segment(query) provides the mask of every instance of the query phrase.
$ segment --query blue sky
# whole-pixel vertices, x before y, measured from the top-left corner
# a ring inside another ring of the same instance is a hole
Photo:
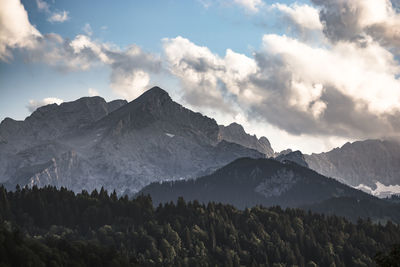
[[[191,108],[216,118],[219,123],[227,124],[237,120],[251,133],[268,136],[277,151],[289,147],[307,152],[324,151],[356,139],[397,137],[398,131],[394,117],[400,109],[398,49],[400,42],[389,33],[396,28],[400,17],[391,2],[387,0],[355,1],[347,3],[339,0],[319,1],[205,0],[109,1],[37,0],[0,0],[2,20],[5,38],[0,40],[0,120],[9,117],[20,120],[28,116],[35,107],[55,101],[71,101],[83,96],[98,94],[108,100],[123,98],[131,100],[153,85],[159,85],[168,91],[174,99]],[[349,19],[347,10],[360,10],[357,14],[350,14],[349,27],[343,28]],[[372,80],[364,81],[364,75]],[[352,36],[361,36],[359,40]]]

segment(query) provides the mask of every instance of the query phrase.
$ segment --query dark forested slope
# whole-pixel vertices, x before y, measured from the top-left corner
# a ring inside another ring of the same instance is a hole
[[[230,205],[210,203],[206,205],[196,201],[186,203],[181,197],[176,204],[170,203],[154,208],[150,197],[143,196],[130,200],[126,197],[118,199],[115,193],[109,195],[105,190],[95,191],[90,194],[83,192],[77,195],[65,189],[58,190],[52,187],[27,189],[18,189],[14,192],[9,192],[0,187],[0,265],[13,266],[124,266],[301,266],[376,266],[374,256],[380,251],[387,252],[395,244],[400,242],[400,227],[389,222],[385,225],[375,224],[368,220],[360,220],[355,224],[336,216],[325,216],[303,211],[298,209],[264,208],[258,206],[251,209],[239,210]],[[393,254],[381,253],[379,259],[382,263]]]

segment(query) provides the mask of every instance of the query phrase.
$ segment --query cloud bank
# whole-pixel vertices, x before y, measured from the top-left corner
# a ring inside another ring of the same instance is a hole
[[[206,47],[201,47],[182,37],[164,39],[163,43],[167,62],[172,73],[179,78],[184,89],[184,99],[193,106],[217,110],[235,116],[239,113],[244,114],[248,120],[262,121],[294,135],[327,136],[352,139],[399,137],[400,123],[400,69],[397,56],[399,36],[397,34],[399,15],[389,0],[348,1],[342,0],[312,0],[316,7],[295,4],[291,5],[275,4],[270,7],[277,10],[299,30],[307,29],[320,32],[320,37],[317,43],[293,36],[267,34],[263,35],[261,48],[255,51],[251,57],[227,49],[224,58],[216,55]]]

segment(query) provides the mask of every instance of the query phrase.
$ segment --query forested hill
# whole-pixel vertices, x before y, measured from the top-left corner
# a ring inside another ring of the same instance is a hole
[[[296,209],[267,208],[257,207],[241,211],[230,205],[210,203],[206,205],[195,201],[186,203],[181,197],[176,204],[170,203],[154,208],[150,197],[140,196],[131,201],[126,197],[118,198],[114,192],[110,195],[104,190],[97,192],[76,194],[65,189],[58,190],[53,187],[25,189],[8,192],[1,186],[0,191],[0,265],[13,266],[102,266],[298,266],[376,266],[375,259],[382,263],[391,258],[384,253],[373,260],[378,251],[389,251],[393,244],[400,243],[400,227],[389,222],[385,226],[361,220],[354,224],[342,218],[334,216],[328,217]]]
[[[355,223],[359,217],[366,219],[370,218],[375,222],[383,222],[390,220],[400,224],[400,205],[390,201],[379,199],[364,192],[357,190],[328,177],[323,176],[312,170],[289,161],[285,163],[270,159],[262,159],[240,158],[209,175],[194,179],[153,183],[143,188],[139,194],[150,195],[156,205],[177,200],[181,195],[186,201],[197,200],[202,203],[207,203],[211,201],[234,205],[240,209],[261,205],[268,207],[277,205],[284,207],[310,209],[319,213],[333,214],[345,217]]]

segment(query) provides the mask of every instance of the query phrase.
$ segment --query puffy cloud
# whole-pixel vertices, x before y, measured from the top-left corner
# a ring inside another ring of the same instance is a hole
[[[163,40],[164,52],[172,74],[179,77],[185,90],[184,95],[186,101],[194,106],[213,107],[223,110],[225,112],[235,112],[232,106],[232,98],[240,94],[250,99],[253,97],[251,93],[242,87],[249,75],[256,72],[256,65],[254,61],[244,55],[236,53],[228,49],[224,58],[212,53],[208,48],[198,46],[186,39],[181,37]]]
[[[69,16],[67,11],[59,11],[61,12],[56,12],[52,13],[50,17],[48,19],[49,22],[55,23],[59,23],[64,22],[68,20],[69,20]]]
[[[36,0],[36,2],[37,6],[40,11],[49,12],[50,12],[50,8],[48,4],[48,3],[43,0]]]
[[[400,16],[396,8],[390,0],[355,0],[351,1],[341,0],[311,0],[317,5],[321,7],[320,16],[321,20],[324,25],[324,32],[329,39],[335,42],[343,40],[348,41],[357,42],[363,45],[370,38],[381,43],[381,44],[389,47],[398,49],[400,42],[400,33],[398,30],[400,26]]]
[[[245,8],[247,11],[252,12],[258,12],[259,10],[264,4],[262,0],[234,0],[234,4],[235,3]]]
[[[94,96],[99,96],[99,92],[95,89],[93,88],[89,88],[88,91],[89,96],[93,97]]]
[[[150,82],[150,76],[149,72],[153,73],[157,73],[161,71],[161,62],[160,58],[152,54],[144,52],[141,48],[135,45],[132,45],[124,51],[108,51],[107,55],[110,61],[110,65],[112,70],[110,77],[110,85],[114,92],[120,96],[130,100],[134,99],[146,90]]]
[[[125,49],[121,49],[115,45],[103,43],[92,39],[90,35],[92,31],[90,25],[86,24],[84,28],[86,35],[82,34],[78,35],[72,40],[62,38],[60,35],[52,33],[43,35],[30,24],[27,13],[19,0],[0,0],[0,60],[6,60],[12,57],[11,49],[19,47],[27,60],[35,62],[43,62],[60,70],[65,71],[72,71],[87,70],[96,65],[106,65],[111,67],[110,85],[114,92],[121,96],[131,99],[140,94],[149,83],[150,79],[149,72],[156,73],[161,70],[161,60],[156,56],[152,54],[143,52],[138,46],[132,45]],[[38,0],[37,4],[40,9],[47,10],[46,2]],[[62,15],[63,18],[55,20],[59,21],[66,17]]]
[[[50,6],[46,1],[42,0],[36,0],[37,8],[38,6],[39,11],[42,11],[48,14],[49,15],[48,20],[48,21],[53,23],[57,22],[60,23],[69,20],[69,16],[67,11],[53,11],[53,13],[50,9]]]
[[[42,106],[48,105],[50,104],[54,104],[54,103],[58,105],[62,103],[63,101],[62,99],[50,97],[51,98],[45,98],[41,100],[30,100],[26,107],[27,107],[30,112],[32,112],[36,110],[38,108]]]
[[[171,73],[178,77],[182,84],[184,101],[204,111],[212,109],[235,116],[241,113],[249,120],[260,121],[271,124],[293,135],[325,136],[350,138],[383,137],[387,135],[397,135],[400,128],[400,120],[396,118],[400,112],[400,82],[399,77],[400,69],[394,56],[377,42],[372,42],[361,48],[357,43],[341,42],[326,46],[314,46],[289,37],[270,34],[264,36],[262,49],[251,58],[228,49],[224,58],[212,53],[208,48],[199,46],[184,38],[164,39],[164,49]]]
[[[95,66],[105,65],[110,66],[111,70],[110,79],[110,86],[117,95],[124,97],[130,100],[139,95],[149,83],[150,79],[150,73],[157,73],[161,71],[161,61],[158,56],[142,51],[140,47],[133,45],[124,50],[112,45],[101,43],[91,39],[88,35],[78,35],[72,40],[64,39],[58,35],[54,34],[48,34],[41,40],[41,44],[34,49],[28,50],[26,54],[30,60],[35,61],[44,62],[63,71],[68,71],[87,70]]]
[[[131,72],[127,72],[123,71],[124,72],[117,71],[113,72],[111,76],[111,87],[117,94],[130,101],[138,97],[148,89],[150,78],[149,74],[141,70],[132,70]]]
[[[260,73],[253,77],[253,82],[263,89],[268,95],[262,105],[254,107],[253,112],[259,116],[264,116],[271,123],[293,134],[320,134],[361,138],[370,137],[381,137],[385,135],[395,135],[398,130],[398,122],[393,117],[400,111],[400,92],[395,88],[400,88],[399,69],[393,55],[376,43],[360,48],[357,44],[344,42],[328,48],[313,47],[288,37],[275,35],[265,35],[263,39],[263,50],[256,55],[256,59],[260,68]]]
[[[93,35],[93,31],[90,24],[88,23],[86,23],[83,28],[83,32],[84,31],[86,35],[90,36]]]
[[[290,20],[291,24],[293,24],[301,29],[322,30],[323,26],[319,18],[319,11],[315,8],[306,4],[299,4],[295,3],[289,6],[285,4],[276,3],[276,4],[271,5],[271,8],[279,11],[283,14],[286,19]]]
[[[72,71],[87,70],[95,66],[107,65],[111,67],[110,82],[110,86],[116,94],[131,100],[136,96],[143,92],[145,86],[149,85],[150,77],[150,73],[157,73],[161,71],[161,61],[158,56],[142,51],[137,45],[132,45],[126,49],[122,50],[115,46],[95,41],[86,35],[78,35],[72,40],[64,39],[60,36],[56,34],[46,34],[40,41],[40,45],[26,51],[26,58],[32,61],[43,62],[62,71]]]
[[[331,140],[339,140],[365,138],[399,137],[400,123],[400,67],[397,55],[399,46],[398,39],[399,18],[398,9],[388,0],[313,0],[319,9],[303,4],[275,4],[270,7],[277,10],[291,23],[300,30],[314,30],[318,33],[316,42],[310,43],[303,38],[289,37],[284,35],[268,34],[264,35],[261,49],[255,52],[251,58],[234,52],[228,49],[224,58],[214,54],[206,47],[200,47],[181,37],[164,40],[164,49],[171,73],[180,78],[184,92],[182,97],[191,105],[204,110],[218,110],[234,118],[242,114],[246,121],[263,122],[274,126],[275,132],[286,131],[290,136],[327,137]],[[242,64],[231,64],[230,58],[235,59]],[[239,72],[238,66],[244,69]]]
[[[326,48],[315,48],[291,38],[283,36],[273,35],[265,35],[263,39],[264,49],[267,53],[267,56],[278,56],[285,67],[286,71],[289,71],[293,81],[299,81],[307,84],[311,87],[316,84],[334,87],[343,94],[357,101],[361,101],[366,104],[370,112],[382,113],[399,107],[400,92],[395,88],[400,88],[400,81],[395,77],[400,73],[400,68],[391,53],[376,43],[372,43],[365,47],[360,47],[355,44],[347,42],[341,42],[332,47]],[[301,95],[305,96],[304,91]]]
[[[37,39],[36,45],[30,48],[26,48],[23,52],[27,61],[38,62],[43,62],[62,71],[66,71],[87,70],[95,65],[111,63],[107,54],[109,49],[107,45],[93,41],[89,36],[83,35],[78,35],[72,40],[64,39],[57,34],[52,33],[43,35],[42,37]]]
[[[24,7],[19,0],[0,0],[0,60],[4,61],[8,60],[13,56],[9,49],[18,48],[31,48],[35,46],[37,38],[41,37],[41,35],[37,29],[29,23],[28,15]]]

